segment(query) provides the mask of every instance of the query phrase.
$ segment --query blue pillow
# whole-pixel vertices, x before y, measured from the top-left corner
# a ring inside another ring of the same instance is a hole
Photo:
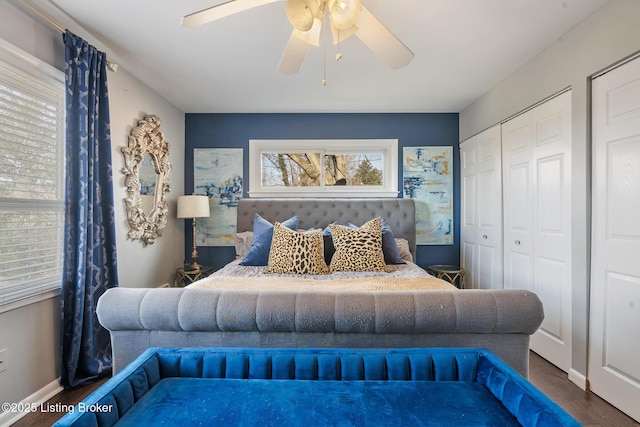
[[[395,236],[394,236],[390,226],[385,220],[384,218],[381,218],[382,240],[382,247],[385,260],[385,263],[390,265],[407,264],[400,256],[395,240]],[[359,228],[349,222],[348,226],[354,228]]]
[[[267,266],[273,234],[273,224],[255,213],[253,227],[253,237],[251,245],[247,253],[244,258],[239,265],[250,266]],[[283,225],[293,230],[297,231],[298,227],[298,217],[294,216],[281,223]]]

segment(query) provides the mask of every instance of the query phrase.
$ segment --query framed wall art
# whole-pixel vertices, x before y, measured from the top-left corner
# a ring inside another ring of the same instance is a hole
[[[417,245],[452,245],[454,241],[453,220],[454,216],[453,205],[453,146],[425,146],[423,147],[403,147],[403,197],[415,199],[416,209]]]
[[[237,203],[243,196],[243,149],[216,149],[194,149],[194,194],[205,195],[209,196],[210,217],[200,219],[197,224],[197,246],[233,246],[233,237],[236,230]]]

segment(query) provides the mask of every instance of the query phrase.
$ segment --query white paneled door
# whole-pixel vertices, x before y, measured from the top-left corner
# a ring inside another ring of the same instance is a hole
[[[503,289],[502,218],[501,145],[500,126],[497,125],[467,140],[460,144],[462,169],[462,194],[461,257],[462,267],[467,271],[466,284],[467,288],[496,289]]]
[[[636,59],[592,80],[593,161],[592,182],[592,263],[590,305],[590,331],[588,376],[592,390],[640,422],[640,59]]]
[[[545,318],[539,330],[532,336],[530,348],[568,373],[571,367],[571,292],[572,288],[571,255],[571,91],[559,95],[502,124],[503,186],[504,212],[504,287],[508,289],[528,289],[536,293],[543,303]]]

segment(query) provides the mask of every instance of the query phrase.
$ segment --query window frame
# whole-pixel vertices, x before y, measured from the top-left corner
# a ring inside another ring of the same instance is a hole
[[[398,186],[398,139],[315,139],[313,140],[249,140],[249,195],[253,198],[288,197],[308,197],[325,198],[348,197],[356,198],[397,197],[399,193]],[[325,185],[322,179],[321,185],[310,187],[287,187],[275,188],[262,186],[262,153],[300,153],[302,152],[316,152],[322,155],[320,164],[325,165],[324,155],[338,154],[381,153],[383,157],[383,184],[379,186],[335,186]]]
[[[5,41],[0,38],[0,60],[37,82],[38,86],[42,85],[55,94],[56,116],[56,131],[55,135],[58,169],[55,173],[57,190],[55,196],[49,200],[39,200],[38,198],[0,197],[0,210],[17,212],[24,211],[26,216],[33,212],[47,212],[52,213],[60,219],[54,231],[55,240],[51,247],[55,247],[54,273],[46,279],[35,280],[3,279],[0,275],[0,313],[56,296],[60,294],[63,264],[65,160],[65,76],[63,72]]]

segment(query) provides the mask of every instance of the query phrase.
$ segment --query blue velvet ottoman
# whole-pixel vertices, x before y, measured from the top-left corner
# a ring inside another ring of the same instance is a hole
[[[54,426],[200,426],[267,426],[301,426],[305,425],[362,426],[397,425],[409,426],[432,425],[477,426],[579,426],[578,422],[505,363],[488,351],[480,349],[347,349],[193,348],[179,349],[151,348],[90,395],[71,412],[62,417]]]

